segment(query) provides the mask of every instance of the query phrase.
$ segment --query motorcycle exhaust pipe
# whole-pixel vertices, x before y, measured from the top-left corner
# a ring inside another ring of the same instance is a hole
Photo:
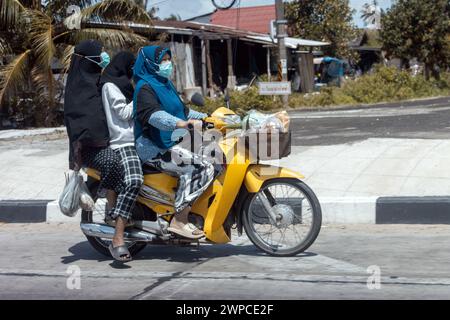
[[[80,223],[81,230],[86,236],[99,237],[105,239],[111,240],[113,237],[115,232],[115,228],[105,224],[89,223]],[[148,232],[138,229],[132,228],[128,230],[125,230],[124,235],[124,241],[136,241],[151,242],[155,240],[156,236]]]

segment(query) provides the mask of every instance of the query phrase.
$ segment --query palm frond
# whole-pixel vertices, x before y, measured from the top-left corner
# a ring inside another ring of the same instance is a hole
[[[67,45],[64,49],[62,55],[61,60],[63,67],[63,72],[61,73],[67,73],[68,70],[70,66],[72,54],[73,54],[75,46],[71,45]]]
[[[21,13],[25,8],[19,0],[0,0],[0,29],[6,30],[10,30],[14,29],[14,28],[21,17]]]
[[[164,32],[159,35],[158,36],[156,40],[151,42],[150,45],[157,45],[159,46],[167,42],[168,42],[169,38],[170,38],[170,34]]]
[[[40,64],[41,68],[46,69],[50,67],[52,59],[56,52],[56,48],[54,44],[52,36],[53,34],[53,29],[52,20],[49,16],[44,13],[40,11],[27,9],[24,14],[26,18],[28,18],[30,22],[30,33],[32,45],[33,50],[39,64]]]
[[[43,68],[40,66],[35,66],[31,71],[31,78],[34,90],[37,94],[36,98],[37,102],[40,106],[39,110],[44,113],[39,117],[43,124],[48,125],[52,124],[55,116],[54,112],[55,102],[55,80],[51,68]]]
[[[44,68],[36,65],[31,71],[30,76],[35,94],[33,98],[35,105],[31,112],[34,112],[34,119],[37,124],[48,126],[51,126],[55,124],[55,109],[57,106],[55,102],[56,81],[53,75],[51,68]]]
[[[2,56],[6,55],[11,54],[12,51],[10,46],[8,42],[5,39],[1,38],[0,39],[0,56]]]
[[[29,49],[15,58],[12,62],[5,66],[0,69],[0,102],[2,102],[6,94],[12,93],[17,90],[20,86],[24,86],[28,79],[28,68],[30,55],[32,51]]]
[[[152,20],[150,16],[144,8],[135,2],[131,0],[105,0],[83,9],[81,13],[84,21],[97,18],[102,20],[109,21],[132,21],[137,23],[141,23],[150,24]]]
[[[122,30],[102,28],[85,28],[80,30],[76,30],[70,33],[70,40],[65,43],[76,44],[83,40],[90,39],[95,39],[103,43],[104,47],[115,49],[126,49],[131,47],[140,46],[146,45],[148,42],[147,38],[134,33]]]
[[[53,76],[49,77],[49,70],[46,70],[36,65],[31,71],[31,78],[33,86],[37,93],[38,97],[41,102],[48,102],[51,98],[50,91],[53,91],[53,85],[54,81]],[[51,68],[50,71],[51,74]]]

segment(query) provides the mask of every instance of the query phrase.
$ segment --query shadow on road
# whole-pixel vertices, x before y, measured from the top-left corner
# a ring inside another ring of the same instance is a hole
[[[249,256],[272,257],[261,251],[252,245],[241,245],[219,244],[217,245],[183,246],[157,245],[149,245],[142,251],[135,256],[133,260],[164,260],[170,262],[174,262],[197,263],[208,259],[225,257],[239,255]],[[94,260],[99,262],[110,261],[111,258],[106,257],[99,253],[86,241],[75,244],[67,250],[73,255],[61,257],[62,264],[70,264],[80,260]],[[305,252],[295,256],[298,258],[315,256],[318,254],[311,252]],[[117,268],[126,268],[130,267],[119,263],[112,263],[110,267]]]
[[[77,261],[82,260],[94,260],[100,262],[112,260],[111,259],[99,253],[86,241],[75,244],[67,250],[73,255],[70,255],[61,257],[61,262],[64,264],[71,264]]]

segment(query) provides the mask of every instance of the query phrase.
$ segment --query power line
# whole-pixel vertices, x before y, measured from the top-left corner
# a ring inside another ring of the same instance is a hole
[[[169,1],[172,1],[170,0],[162,0],[164,1],[160,1],[156,3],[152,4],[150,2],[150,6],[155,6],[160,4],[165,3]]]

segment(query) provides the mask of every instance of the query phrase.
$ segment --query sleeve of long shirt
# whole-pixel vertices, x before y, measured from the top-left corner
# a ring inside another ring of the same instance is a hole
[[[139,121],[143,124],[147,123],[161,130],[167,131],[176,130],[176,123],[182,119],[180,119],[171,115],[162,109],[155,92],[150,86],[144,85],[140,90],[137,96],[137,116]]]
[[[200,120],[206,118],[208,115],[205,113],[199,112],[189,108],[188,119],[195,119]]]
[[[126,98],[117,86],[112,83],[104,83],[102,90],[103,99],[107,99],[109,105],[112,113],[113,113],[120,118],[127,121],[132,118],[133,110],[133,103],[127,103]]]

